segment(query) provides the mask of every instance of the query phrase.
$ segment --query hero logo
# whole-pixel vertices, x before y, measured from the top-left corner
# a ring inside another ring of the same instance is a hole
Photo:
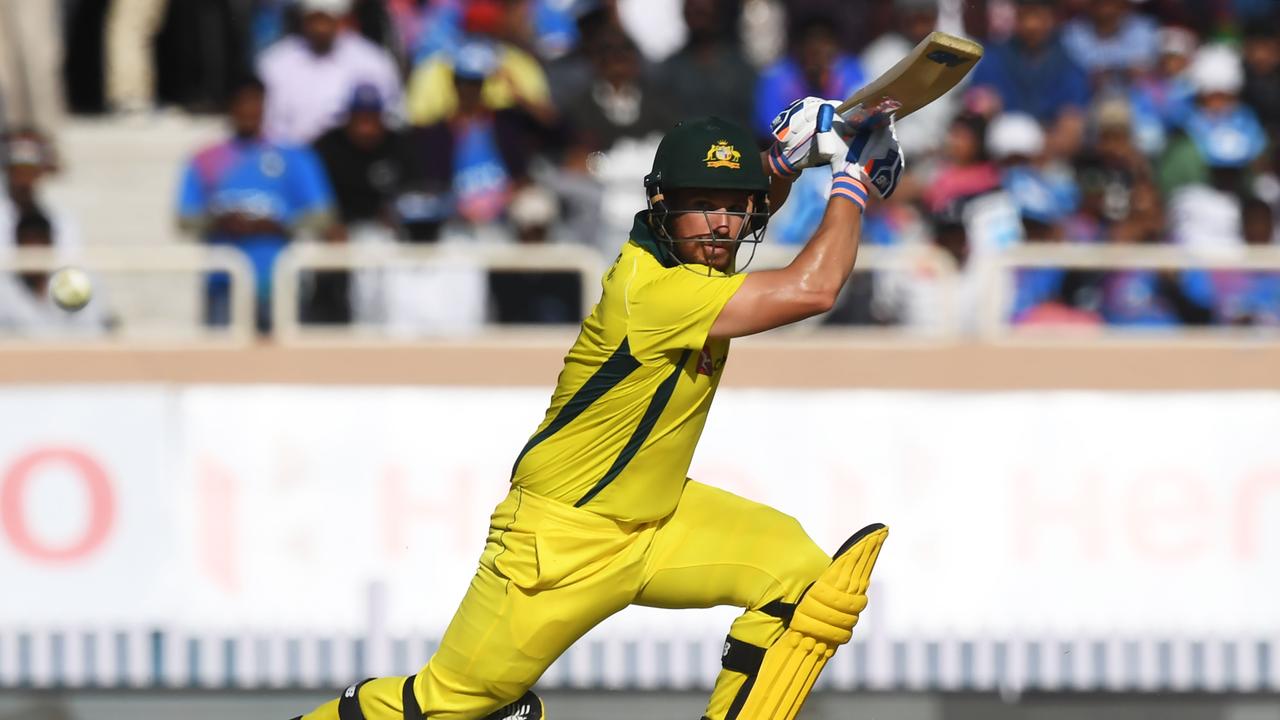
[[[723,647],[722,654],[722,660],[727,657],[730,651],[730,641],[726,640]]]
[[[716,361],[712,354],[709,343],[706,343],[700,353],[697,368],[697,373],[701,375],[705,375],[712,378],[723,365],[724,360]]]
[[[352,698],[355,696],[357,689],[357,685],[350,685],[343,693],[344,697],[348,698]]]

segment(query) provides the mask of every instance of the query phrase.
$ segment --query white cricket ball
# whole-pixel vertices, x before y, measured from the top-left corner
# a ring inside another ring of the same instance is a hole
[[[68,312],[75,312],[87,305],[92,296],[92,285],[89,275],[81,269],[74,267],[65,267],[56,271],[49,280],[49,293],[55,304],[62,309]]]

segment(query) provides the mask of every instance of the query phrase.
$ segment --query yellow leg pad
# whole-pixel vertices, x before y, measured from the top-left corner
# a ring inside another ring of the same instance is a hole
[[[888,531],[883,525],[874,527],[836,557],[828,568],[808,590],[798,604],[788,629],[766,652],[754,683],[738,716],[739,720],[794,720],[822,670],[837,648],[849,640],[860,613],[867,605],[866,592],[875,563]]]

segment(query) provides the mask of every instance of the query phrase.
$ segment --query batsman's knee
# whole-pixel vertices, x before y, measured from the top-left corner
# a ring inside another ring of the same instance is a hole
[[[800,596],[826,569],[830,563],[830,558],[808,535],[797,520],[788,517],[784,529],[772,534],[775,546],[784,550],[776,555],[769,563],[769,569],[780,585],[779,598],[784,601],[794,603]]]

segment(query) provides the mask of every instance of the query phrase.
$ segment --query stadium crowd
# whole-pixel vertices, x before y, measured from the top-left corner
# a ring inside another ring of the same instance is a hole
[[[83,0],[64,3],[68,37],[93,35],[107,58],[95,90],[92,63],[68,53],[65,94],[72,111],[144,114],[171,103],[196,113],[226,107],[227,139],[194,151],[182,174],[175,215],[193,238],[243,249],[256,269],[260,329],[268,331],[271,266],[283,246],[301,236],[336,242],[435,242],[578,243],[612,256],[644,199],[640,183],[660,135],[682,116],[716,114],[749,123],[766,147],[770,119],[792,99],[808,95],[839,98],[887,69],[934,28],[982,39],[987,53],[965,85],[898,125],[909,171],[892,200],[873,204],[863,226],[865,244],[932,243],[953,259],[961,275],[960,303],[976,296],[978,259],[1020,243],[1171,244],[1216,257],[1234,257],[1246,246],[1276,244],[1280,115],[1280,3],[1268,0],[701,0],[665,2],[599,0]],[[1017,271],[1013,321],[1129,325],[1280,325],[1280,274],[1248,271],[1087,271],[1043,268]],[[0,59],[9,199],[0,203],[0,230],[19,244],[59,243],[62,223],[34,189],[41,173],[56,167],[56,117],[12,68],[17,48]],[[481,278],[435,276],[445,314],[506,322],[575,322],[580,313],[576,275],[491,272]],[[859,275],[827,322],[867,324],[928,323],[937,310],[914,283],[880,273]],[[313,323],[365,322],[376,315],[358,272],[312,276],[301,313]],[[820,218],[830,178],[807,172],[769,228],[768,243],[803,243]],[[227,288],[215,278],[208,285],[207,320],[226,322]],[[44,279],[28,274],[6,293],[36,295]],[[0,29],[17,26],[14,0],[0,0]]]

